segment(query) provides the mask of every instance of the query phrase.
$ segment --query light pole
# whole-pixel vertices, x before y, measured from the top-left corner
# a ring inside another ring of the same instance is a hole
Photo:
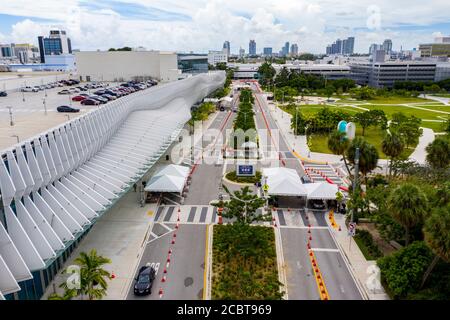
[[[5,107],[9,109],[10,122],[10,126],[13,126],[14,125],[13,118],[12,108],[11,106],[7,106],[9,107]]]
[[[354,200],[355,202],[355,197],[357,190],[358,181],[359,169],[359,162],[360,152],[359,148],[356,148],[355,153],[355,169],[353,185],[353,192]],[[354,222],[354,206],[355,204],[353,202],[353,207],[351,213],[351,222]]]
[[[43,102],[45,115],[47,115],[47,114],[46,99],[44,98],[42,98]]]
[[[22,88],[22,99],[24,103],[25,101],[24,88],[26,87]]]

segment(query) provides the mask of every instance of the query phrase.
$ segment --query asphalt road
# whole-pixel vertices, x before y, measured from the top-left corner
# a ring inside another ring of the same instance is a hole
[[[217,156],[211,158],[203,159],[206,161],[201,161],[196,165],[194,165],[192,180],[189,190],[184,203],[186,205],[208,205],[212,200],[216,200],[218,198],[219,188],[222,180],[223,164],[217,162]],[[223,139],[223,144],[225,141],[225,137],[227,130],[231,129],[235,117],[235,113],[225,112],[220,112],[211,124],[209,128],[210,129],[222,130],[221,134]],[[205,153],[205,157],[207,157],[209,151],[219,152],[222,146],[219,139],[211,141],[202,139],[201,144],[204,149],[210,146]],[[214,143],[214,147],[210,145]]]
[[[178,231],[176,233],[175,244],[171,244],[174,231],[166,233],[160,237],[149,242],[146,247],[138,266],[142,266],[148,263],[154,264],[157,269],[157,274],[152,289],[152,293],[147,296],[135,296],[133,292],[133,283],[127,296],[127,300],[199,300],[203,298],[204,274],[205,246],[207,225],[203,224],[180,224]],[[167,267],[166,282],[162,282],[163,272],[167,259],[170,247],[172,252],[169,268]],[[159,292],[160,287],[163,289],[163,295],[160,299]],[[168,226],[174,228],[174,224]]]
[[[289,147],[283,137],[275,121],[271,115],[269,109],[266,99],[262,94],[255,92],[255,103],[254,108],[256,120],[256,125],[259,131],[260,129],[266,130],[269,128],[272,133],[273,140],[271,139],[269,134],[267,134],[266,145],[263,149],[269,150],[274,150],[281,153],[281,158],[284,162],[287,168],[295,169],[301,177],[305,174],[300,164],[298,159],[293,155]],[[279,165],[282,166],[282,163]]]

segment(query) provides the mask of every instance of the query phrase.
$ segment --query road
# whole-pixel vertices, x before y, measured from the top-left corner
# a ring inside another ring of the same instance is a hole
[[[326,212],[308,213],[308,221],[304,212],[292,212],[286,213],[279,210],[277,217],[280,227],[283,255],[285,260],[288,297],[292,300],[316,300],[320,299],[318,287],[312,268],[307,247],[308,240],[311,235],[311,247],[317,259],[317,264],[321,270],[330,300],[360,300],[362,297],[342,256],[341,252],[337,247],[326,221]],[[266,98],[260,93],[257,87],[253,85],[255,100],[254,109],[258,131],[264,130],[271,130],[273,139],[267,139],[266,145],[262,145],[263,149],[276,151],[281,153],[281,166],[285,166],[296,170],[300,176],[305,174],[297,158],[293,156],[276,123],[270,113]],[[286,221],[298,221],[300,225],[287,224]],[[308,224],[311,224],[311,233],[308,233]]]
[[[135,296],[132,285],[128,293],[127,300],[201,300],[203,296],[205,250],[206,232],[207,224],[180,224],[178,231],[175,228],[175,224],[166,224],[168,225],[155,224],[152,231],[158,236],[149,241],[142,255],[139,266],[145,265],[148,263],[153,264],[157,270],[157,274],[152,289],[152,294],[145,296]],[[173,249],[170,258],[170,263],[166,274],[163,273],[168,257],[169,249]],[[163,294],[160,299],[159,291],[161,287]],[[162,283],[162,277],[166,275],[166,281]],[[172,237],[176,230],[176,238]],[[175,238],[175,243],[170,242]]]

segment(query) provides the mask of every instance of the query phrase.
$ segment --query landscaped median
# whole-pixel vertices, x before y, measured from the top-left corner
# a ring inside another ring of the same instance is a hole
[[[278,273],[276,252],[275,245],[275,235],[273,227],[255,226],[240,224],[215,225],[213,231],[212,285],[211,298],[217,300],[278,300],[282,298],[283,294],[280,290],[280,285],[282,285],[278,280]]]

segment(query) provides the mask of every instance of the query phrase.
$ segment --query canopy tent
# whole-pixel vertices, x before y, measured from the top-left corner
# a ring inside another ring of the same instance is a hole
[[[315,183],[305,184],[303,186],[306,188],[307,192],[307,199],[310,200],[318,200],[316,199],[325,200],[334,200],[336,199],[336,195],[338,191],[338,186],[335,184],[331,184],[323,182],[319,183]]]
[[[284,168],[267,168],[263,169],[263,177],[267,177],[267,180],[265,181],[269,187],[268,192],[269,195],[284,196],[306,196],[307,192],[302,183],[300,178],[297,173],[294,169]]]
[[[148,181],[146,186],[144,190],[148,192],[173,192],[182,193],[188,176],[189,176],[189,169],[188,167],[171,164],[165,167],[158,172]]]

